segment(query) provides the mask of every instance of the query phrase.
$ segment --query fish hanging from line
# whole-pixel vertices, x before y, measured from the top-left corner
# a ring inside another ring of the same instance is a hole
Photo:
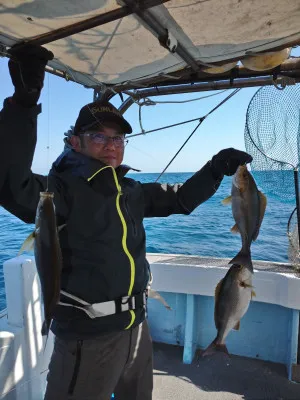
[[[34,249],[35,261],[40,281],[43,301],[44,315],[45,319],[42,328],[42,335],[48,335],[55,308],[59,300],[62,265],[62,255],[59,241],[58,232],[66,225],[57,228],[55,211],[55,207],[53,201],[54,193],[50,192],[41,192],[36,214],[35,225],[35,230],[24,242],[18,254],[19,255],[24,251],[29,251]]]
[[[229,354],[225,342],[225,340],[229,333],[232,329],[236,330],[240,330],[240,321],[247,311],[251,300],[256,295],[253,289],[252,282],[252,272],[247,268],[234,263],[229,269],[224,277],[217,285],[215,291],[215,297],[214,318],[217,331],[217,336],[202,354],[202,357],[213,354],[219,351]]]
[[[242,247],[238,254],[228,263],[230,264],[237,264],[245,266],[251,271],[253,272],[253,268],[250,249],[251,243],[257,239],[264,216],[266,208],[267,202],[266,196],[258,190],[257,186],[253,177],[248,170],[246,165],[239,166],[233,178],[232,183],[231,195],[221,202],[225,205],[232,203],[232,213],[236,224],[230,229],[234,233],[240,233],[242,241]]]

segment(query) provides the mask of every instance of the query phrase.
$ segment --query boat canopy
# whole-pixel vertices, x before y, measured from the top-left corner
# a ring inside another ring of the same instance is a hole
[[[289,76],[300,77],[300,65],[299,60],[288,59],[292,47],[300,44],[300,13],[299,0],[147,0],[85,0],[5,0],[0,3],[0,54],[5,55],[11,46],[19,42],[29,42],[43,45],[54,53],[55,59],[48,64],[47,71],[77,82],[87,87],[100,90],[104,87],[111,87],[118,92],[129,90],[178,84],[215,81],[227,78],[232,81],[238,77],[250,77],[261,76],[263,71],[273,72],[289,71]]]

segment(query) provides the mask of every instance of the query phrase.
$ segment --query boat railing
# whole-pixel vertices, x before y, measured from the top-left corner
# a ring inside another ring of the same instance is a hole
[[[35,266],[34,257],[24,256],[20,256],[4,262],[3,268],[5,283],[7,308],[0,313],[0,399],[9,400],[41,400],[46,386],[46,378],[49,360],[53,347],[53,334],[49,335],[46,347],[45,346],[45,338],[41,336],[42,318],[42,307],[40,295],[40,288],[39,281]]]
[[[152,288],[159,292],[170,306],[171,310],[165,308],[163,304],[154,299],[148,299],[148,318],[153,341],[183,346],[183,362],[188,364],[192,362],[197,349],[204,349],[216,336],[216,329],[214,323],[214,293],[217,283],[225,276],[228,266],[228,260],[189,256],[165,254],[146,254],[154,277]],[[43,315],[40,285],[33,256],[22,256],[6,261],[3,266],[7,308],[0,313],[0,400],[41,400],[45,391],[47,371],[53,347],[53,334],[50,333],[45,348],[45,339],[41,334]],[[288,378],[293,380],[293,374],[299,366],[297,362],[300,297],[300,277],[287,265],[268,262],[256,262],[253,283],[256,295],[241,322],[241,329],[237,332],[231,331],[226,341],[229,352],[233,354],[270,361],[286,365]]]

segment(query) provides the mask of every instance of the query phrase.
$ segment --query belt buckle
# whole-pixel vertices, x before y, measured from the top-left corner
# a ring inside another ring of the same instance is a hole
[[[134,310],[135,308],[135,298],[134,296],[130,296],[128,300],[129,311],[130,310]]]
[[[135,298],[132,296],[125,296],[127,297],[123,297],[121,301],[121,309],[122,313],[124,311],[134,310],[135,308]]]

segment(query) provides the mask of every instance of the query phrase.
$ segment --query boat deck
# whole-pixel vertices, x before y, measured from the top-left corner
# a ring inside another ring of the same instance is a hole
[[[285,365],[237,356],[228,356],[221,354],[203,358],[196,357],[191,365],[182,364],[182,347],[158,343],[154,343],[154,400],[261,400],[265,399],[272,400],[300,400],[300,384],[295,383],[288,380]]]

